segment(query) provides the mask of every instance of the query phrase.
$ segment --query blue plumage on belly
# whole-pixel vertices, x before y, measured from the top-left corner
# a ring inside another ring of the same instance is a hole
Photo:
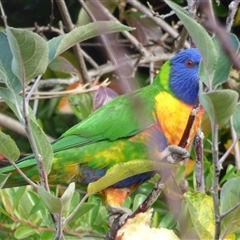
[[[155,173],[156,172],[147,172],[145,173],[144,173],[132,176],[122,180],[114,184],[113,187],[120,188],[129,187],[134,184],[141,183],[150,179]]]

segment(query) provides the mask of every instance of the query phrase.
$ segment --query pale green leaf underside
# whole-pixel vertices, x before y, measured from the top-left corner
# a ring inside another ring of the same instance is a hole
[[[48,63],[48,51],[47,42],[41,37],[37,34],[27,30],[21,29],[9,28],[9,26],[6,30],[7,35],[11,51],[13,56],[12,65],[12,70],[17,77],[18,77],[20,81],[24,80],[28,82],[37,76],[43,74],[46,70]]]
[[[13,56],[11,51],[10,48],[7,36],[5,32],[0,32],[0,50],[1,48],[0,55],[0,77],[6,85],[9,89],[10,87],[17,95],[22,89],[22,84],[20,80],[18,78],[13,72],[11,66],[12,66],[12,62]]]
[[[14,140],[9,136],[0,131],[0,154],[4,156],[4,157],[13,161],[15,161],[19,158],[20,154],[20,152]]]
[[[129,31],[134,30],[134,28],[128,27],[119,23],[115,21],[99,21],[97,22],[93,22],[86,25],[77,27],[67,34],[56,37],[48,41],[49,51],[49,62],[50,62],[56,57],[60,55],[60,54],[76,44],[82,41],[98,36],[98,35],[111,33],[125,31]]]
[[[239,134],[240,136],[240,105],[238,105],[233,114],[233,126],[234,128],[238,135]]]
[[[220,199],[221,199],[220,204],[220,209],[221,215],[235,206],[240,202],[240,187],[239,189],[240,182],[240,178],[234,178],[229,180],[223,185],[223,186],[221,190]],[[223,219],[221,226],[221,237],[227,230],[227,235],[228,235],[235,232],[239,232],[240,230],[240,208],[237,208],[237,209],[225,217]]]
[[[201,94],[200,97],[200,102],[209,116],[211,120],[215,120],[213,119],[216,118],[217,124],[222,124],[226,123],[234,112],[236,108],[238,99],[238,93],[232,90],[215,90],[217,91]]]
[[[64,193],[61,198],[56,197],[50,193],[45,190],[42,186],[39,187],[38,192],[40,197],[43,201],[51,213],[60,213],[66,209],[69,205],[70,203],[75,190],[75,183],[71,183],[68,187]]]

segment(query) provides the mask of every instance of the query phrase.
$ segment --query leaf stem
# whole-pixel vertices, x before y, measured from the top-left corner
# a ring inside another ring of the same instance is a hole
[[[24,172],[19,168],[15,162],[10,159],[7,160],[9,161],[11,165],[15,166],[14,167],[17,171],[28,183],[28,184],[32,186],[36,189],[38,189],[38,185],[36,184],[24,174]]]
[[[233,207],[227,211],[221,214],[220,216],[221,220],[229,214],[235,210],[240,207],[240,202],[238,203]]]
[[[89,196],[87,193],[82,199],[78,205],[77,206],[72,212],[65,220],[63,224],[64,227],[74,216],[80,208],[82,205],[86,200]]]
[[[216,120],[216,116],[215,114],[211,123],[212,135],[212,153],[214,169],[214,174],[212,190],[213,200],[214,209],[215,217],[215,231],[214,238],[215,240],[219,240],[220,234],[221,217],[220,216],[219,202],[218,189],[219,184],[220,166],[218,160],[219,156],[218,155],[218,126]]]
[[[35,90],[38,86],[39,83],[42,76],[43,75],[39,75],[33,85],[30,91],[29,91],[25,100],[28,102],[29,102],[31,97],[33,94]]]
[[[56,236],[55,234],[54,240],[63,240],[65,239],[63,234],[63,230],[62,215],[62,208],[61,211],[59,213],[55,214],[56,231]]]

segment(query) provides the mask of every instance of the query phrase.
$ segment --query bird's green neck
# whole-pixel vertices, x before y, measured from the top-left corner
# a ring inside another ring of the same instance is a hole
[[[157,76],[155,78],[153,82],[153,84],[159,85],[162,88],[166,91],[169,92],[171,92],[169,84],[170,72],[171,70],[170,61],[166,61],[168,62],[165,62]]]

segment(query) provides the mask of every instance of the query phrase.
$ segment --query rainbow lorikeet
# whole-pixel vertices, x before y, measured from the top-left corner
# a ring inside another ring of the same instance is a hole
[[[197,49],[194,48],[182,51],[165,63],[151,85],[117,97],[98,109],[85,119],[65,132],[57,141],[52,144],[54,155],[52,169],[48,177],[50,184],[67,184],[75,182],[81,185],[86,185],[97,180],[105,175],[106,171],[113,166],[119,164],[139,159],[145,161],[151,160],[151,156],[148,152],[161,153],[168,145],[178,145],[181,139],[194,105],[198,98],[199,84],[198,74],[201,57]],[[145,172],[122,180],[102,191],[105,200],[108,205],[118,206],[122,204],[129,193],[143,182],[151,178],[156,173],[152,172]],[[38,172],[35,159],[30,155],[16,162],[18,166],[32,181],[39,181]],[[26,182],[11,165],[0,169],[0,173],[12,173],[3,187],[12,187],[26,185]],[[195,123],[190,133],[189,140],[193,139],[200,124],[203,112],[201,109],[198,114]],[[191,142],[185,147],[188,148]]]

